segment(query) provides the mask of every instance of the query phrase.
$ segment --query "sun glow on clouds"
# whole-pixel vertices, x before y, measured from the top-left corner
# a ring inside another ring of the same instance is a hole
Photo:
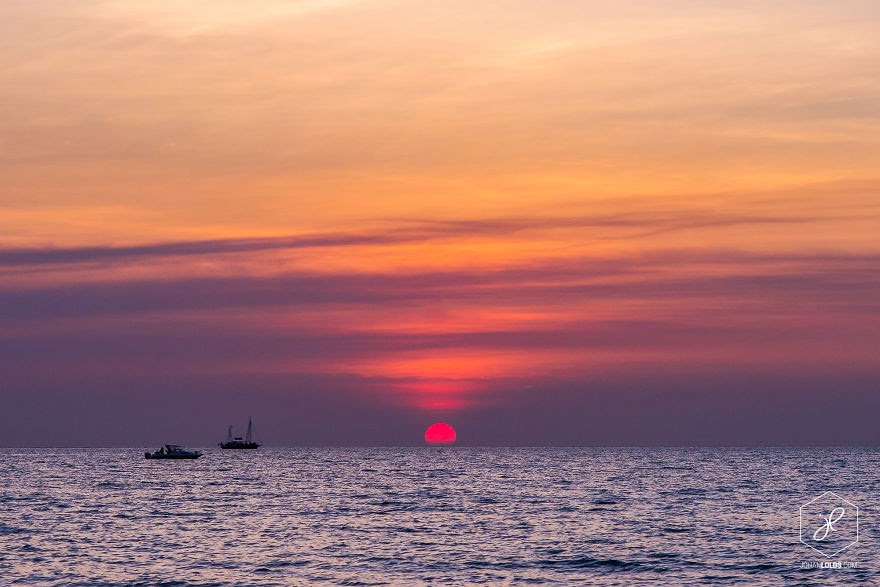
[[[367,395],[439,414],[504,401],[506,391],[637,364],[810,363],[840,360],[870,365],[876,338],[880,116],[876,65],[880,58],[877,8],[866,4],[758,3],[728,7],[686,1],[628,7],[596,2],[516,2],[494,5],[322,1],[286,2],[89,2],[72,5],[37,1],[0,5],[0,34],[14,51],[0,52],[0,79],[5,102],[0,121],[0,339],[20,341],[9,357],[28,355],[34,364],[65,347],[56,370],[77,369],[89,344],[114,358],[114,369],[139,373],[161,359],[170,371],[315,373],[356,379]]]

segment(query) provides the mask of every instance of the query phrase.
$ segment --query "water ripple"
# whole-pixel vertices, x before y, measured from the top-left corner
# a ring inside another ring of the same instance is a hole
[[[797,540],[797,509],[807,500],[830,488],[865,506],[865,521],[880,487],[880,451],[869,449],[453,449],[264,449],[247,455],[212,449],[195,462],[153,462],[143,459],[144,449],[2,449],[0,454],[0,583],[53,587],[148,586],[393,585],[545,584],[648,585],[852,585],[877,583],[880,553],[869,528],[845,560],[858,562],[856,569],[800,568],[817,557]]]

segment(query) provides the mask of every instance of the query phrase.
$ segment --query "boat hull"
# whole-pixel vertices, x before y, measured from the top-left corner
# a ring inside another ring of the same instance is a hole
[[[257,449],[260,445],[254,442],[240,442],[232,441],[230,442],[224,442],[219,444],[220,448],[225,449]]]
[[[152,460],[163,460],[167,459],[172,460],[190,460],[199,458],[202,454],[201,453],[195,454],[177,455],[159,454],[159,455],[152,453],[145,453],[145,458]]]

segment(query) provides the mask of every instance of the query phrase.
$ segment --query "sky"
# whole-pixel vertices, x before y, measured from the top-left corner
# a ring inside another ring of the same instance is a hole
[[[252,416],[264,442],[273,445],[415,445],[431,422],[449,421],[462,445],[879,445],[880,404],[880,5],[872,1],[537,1],[425,3],[341,0],[98,1],[0,0],[0,446],[147,446],[173,442],[207,447]]]

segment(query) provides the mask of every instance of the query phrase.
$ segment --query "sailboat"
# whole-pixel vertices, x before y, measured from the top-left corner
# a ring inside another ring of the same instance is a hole
[[[261,445],[253,440],[253,428],[252,421],[249,417],[249,421],[247,431],[245,438],[239,437],[233,437],[233,426],[229,425],[227,440],[224,442],[219,443],[220,448],[225,449],[256,449]]]

